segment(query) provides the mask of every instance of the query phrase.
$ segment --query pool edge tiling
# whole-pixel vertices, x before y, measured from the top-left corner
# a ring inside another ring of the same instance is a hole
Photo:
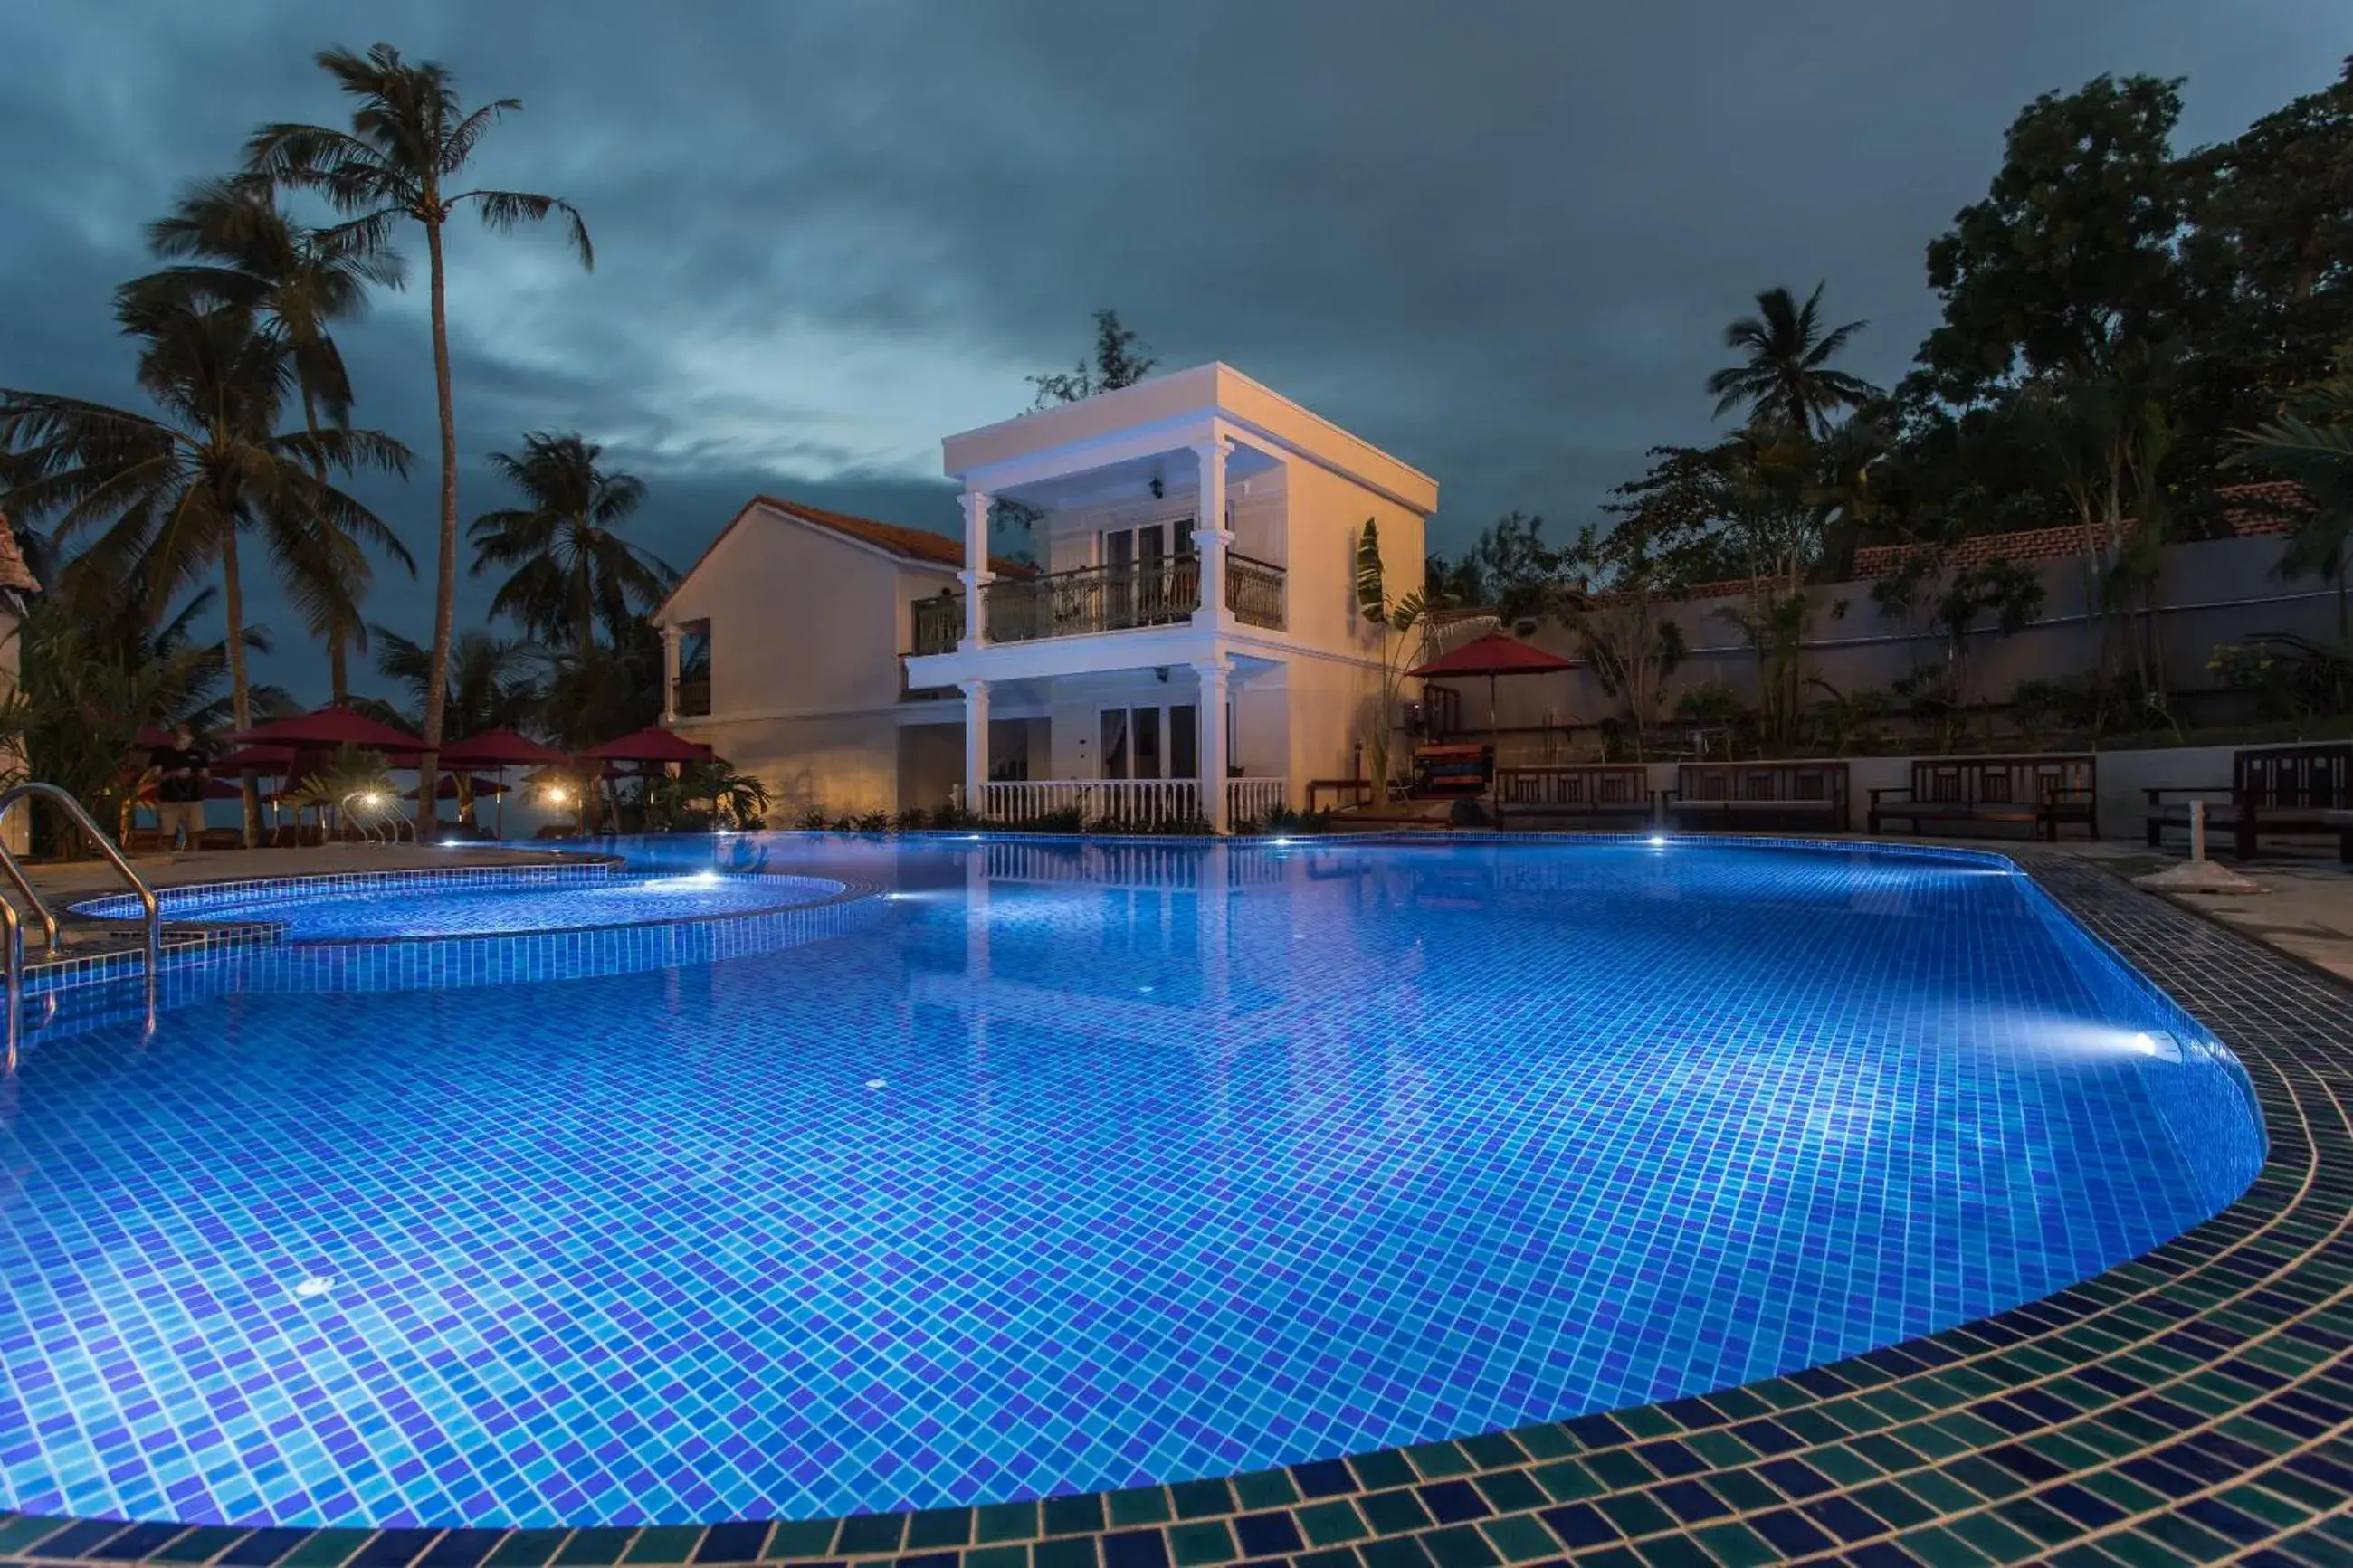
[[[2235,1052],[2253,1081],[2269,1130],[2270,1152],[2252,1188],[2221,1214],[2137,1259],[2041,1300],[1918,1341],[1704,1397],[1222,1479],[988,1507],[807,1521],[566,1531],[246,1529],[0,1516],[0,1560],[447,1568],[900,1558],[910,1568],[1187,1568],[1286,1559],[1303,1568],[1477,1568],[1560,1558],[1614,1563],[2117,1562],[2353,1563],[2353,989],[2062,854],[2021,847],[2013,856],[2074,918],[2157,983]]]

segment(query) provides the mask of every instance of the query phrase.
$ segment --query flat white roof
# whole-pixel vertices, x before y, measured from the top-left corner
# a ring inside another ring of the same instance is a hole
[[[1434,479],[1220,362],[1145,379],[1133,385],[950,436],[943,441],[944,471],[958,480],[1015,460],[1100,443],[1121,435],[1212,416],[1225,420],[1267,446],[1290,451],[1350,477],[1427,517],[1437,510],[1438,486]]]

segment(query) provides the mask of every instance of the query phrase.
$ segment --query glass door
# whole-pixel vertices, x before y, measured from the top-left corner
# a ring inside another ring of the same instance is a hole
[[[1172,779],[1190,779],[1198,777],[1198,708],[1191,704],[1177,704],[1168,708],[1169,775]]]
[[[1101,536],[1099,557],[1103,577],[1103,629],[1169,623],[1189,616],[1198,596],[1198,565],[1190,517],[1106,531]]]
[[[1131,713],[1133,763],[1133,777],[1141,780],[1156,780],[1162,778],[1162,710],[1155,707],[1134,709]]]
[[[1167,619],[1168,588],[1166,579],[1166,531],[1161,524],[1150,524],[1134,529],[1136,572],[1135,625],[1157,624]]]
[[[1193,703],[1105,709],[1099,711],[1099,776],[1104,779],[1181,780],[1198,776],[1198,709]]]
[[[1100,711],[1100,729],[1099,777],[1107,780],[1124,780],[1129,777],[1128,725],[1128,710],[1124,709],[1109,709]]]

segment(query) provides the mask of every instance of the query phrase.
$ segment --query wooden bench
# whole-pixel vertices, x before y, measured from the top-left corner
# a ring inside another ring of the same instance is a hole
[[[2147,843],[2158,848],[2167,827],[2189,831],[2189,803],[2188,796],[2216,797],[2207,813],[2210,827],[2230,832],[2236,858],[2252,859],[2263,834],[2331,834],[2337,838],[2340,862],[2353,865],[2353,821],[2340,815],[2353,809],[2353,744],[2336,742],[2299,746],[2258,748],[2234,752],[2231,786],[2170,786],[2147,789]]]
[[[1536,765],[1502,768],[1497,778],[1497,825],[1514,816],[1578,817],[1595,820],[1618,819],[1641,826],[1654,820],[1654,803],[1645,765],[1634,764]]]
[[[1887,821],[1909,821],[1916,834],[1928,823],[2014,824],[2027,826],[2035,836],[2056,843],[2062,823],[2082,824],[2093,839],[2098,837],[2095,758],[2088,755],[1922,758],[1912,762],[1909,786],[1873,788],[1867,820],[1868,832],[1877,835]]]
[[[1845,762],[1688,763],[1678,766],[1676,787],[1665,794],[1665,813],[1675,825],[1725,827],[1798,826],[1844,833],[1849,827],[1849,769]]]

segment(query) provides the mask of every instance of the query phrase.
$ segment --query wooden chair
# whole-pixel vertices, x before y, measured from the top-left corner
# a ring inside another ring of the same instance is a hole
[[[2253,858],[2263,835],[2331,834],[2337,837],[2340,862],[2353,865],[2353,826],[2338,815],[2353,809],[2353,743],[2329,743],[2242,750],[2233,754],[2231,786],[2168,786],[2147,789],[2147,843],[2158,848],[2166,828],[2189,828],[2189,796],[2219,796],[2208,812],[2210,825],[2231,831],[2234,856],[2242,860]]]
[[[1613,820],[1635,826],[1654,821],[1656,805],[1642,764],[1564,764],[1506,767],[1497,773],[1497,818],[1499,826],[1513,816],[1579,818],[1595,821]]]
[[[1988,823],[2024,825],[2037,837],[2056,842],[2062,823],[2083,824],[2093,839],[2098,837],[2096,759],[2088,755],[1919,758],[1912,762],[1909,786],[1873,788],[1867,821],[1868,832],[1879,834],[1887,821],[1909,821],[1916,833],[1927,823]]]

